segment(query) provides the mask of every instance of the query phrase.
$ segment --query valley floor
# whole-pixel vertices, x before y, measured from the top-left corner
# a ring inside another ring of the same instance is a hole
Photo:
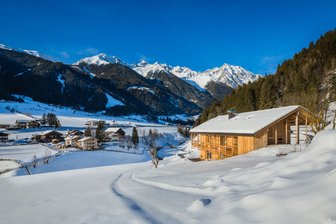
[[[7,178],[0,179],[0,196],[2,200],[0,207],[0,220],[4,223],[336,223],[335,209],[336,205],[336,130],[327,130],[319,133],[308,148],[293,151],[286,156],[280,157],[275,156],[282,149],[278,146],[259,150],[243,155],[220,161],[213,161],[193,162],[173,156],[164,159],[156,170],[148,160],[148,162],[82,169]]]

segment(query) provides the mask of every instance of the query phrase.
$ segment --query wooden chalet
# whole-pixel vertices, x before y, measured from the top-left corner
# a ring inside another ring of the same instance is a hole
[[[93,150],[98,149],[98,140],[96,138],[92,137],[85,137],[83,138],[78,140],[77,143],[77,147],[84,150]]]
[[[87,126],[96,127],[100,124],[105,127],[106,126],[106,122],[103,120],[89,120],[91,121],[87,121],[86,124]]]
[[[29,120],[16,120],[15,125],[20,128],[26,128],[27,126],[27,122],[28,124]]]
[[[108,140],[113,141],[119,141],[124,139],[125,135],[125,131],[123,129],[115,127],[116,128],[109,128],[105,130],[105,135]]]
[[[84,136],[84,132],[81,131],[76,129],[75,129],[68,131],[67,135],[70,136],[76,136],[83,137]]]
[[[44,143],[51,142],[63,141],[63,134],[54,130],[50,130],[48,131],[43,132],[40,134],[35,136],[35,139],[40,142],[46,142]]]
[[[300,140],[300,131],[303,127],[307,139],[308,137],[308,125],[312,123],[315,117],[310,111],[303,107],[299,106],[289,106],[285,107],[235,114],[235,116],[229,115],[219,116],[208,121],[190,130],[191,140],[192,147],[200,150],[200,159],[222,159],[237,155],[243,154],[253,150],[265,147],[269,145],[286,144],[299,144]],[[295,142],[291,141],[291,135],[293,135]],[[291,132],[291,127],[295,129]]]
[[[8,140],[8,138],[9,134],[1,132],[0,133],[0,142],[7,142]]]
[[[75,136],[68,136],[64,139],[65,141],[65,146],[68,147],[77,147],[77,142],[81,137],[77,135],[73,135]]]
[[[36,120],[16,120],[15,125],[19,128],[35,128],[40,127],[40,123]]]
[[[8,124],[0,124],[0,128],[6,129],[10,127],[12,125]]]

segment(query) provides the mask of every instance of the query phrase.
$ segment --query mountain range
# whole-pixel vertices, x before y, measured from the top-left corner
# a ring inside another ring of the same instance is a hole
[[[14,94],[26,95],[37,101],[52,104],[66,106],[91,112],[104,111],[108,114],[117,115],[123,115],[132,113],[154,115],[186,114],[191,115],[199,113],[214,101],[220,100],[235,88],[249,82],[256,81],[260,77],[239,66],[224,64],[218,68],[209,69],[203,72],[197,72],[187,67],[173,66],[156,62],[152,64],[144,61],[134,64],[129,64],[115,56],[109,56],[105,54],[100,54],[82,59],[70,65],[53,61],[36,51],[32,50],[23,50],[11,48],[4,45],[0,45],[0,97],[9,100],[15,100]]]

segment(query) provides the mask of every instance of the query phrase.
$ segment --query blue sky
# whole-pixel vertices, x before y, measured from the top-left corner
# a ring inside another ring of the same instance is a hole
[[[24,1],[12,0],[1,2],[0,25],[0,43],[23,49],[34,49],[65,63],[71,63],[81,58],[102,52],[120,57],[124,61],[131,63],[144,59],[150,62],[157,61],[174,65],[183,65],[199,71],[220,66],[224,63],[240,65],[253,72],[262,74],[274,72],[278,63],[299,51],[327,31],[336,28],[336,0],[302,1],[287,0],[277,1],[254,0],[254,1],[186,0],[155,1],[151,0],[126,0],[114,1],[92,0]]]

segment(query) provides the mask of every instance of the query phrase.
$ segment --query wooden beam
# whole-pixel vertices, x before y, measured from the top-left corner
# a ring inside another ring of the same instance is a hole
[[[278,137],[278,124],[275,124],[275,125],[274,129],[275,127],[274,139],[275,137],[274,141],[276,142],[274,142],[276,146],[278,142],[277,143]]]
[[[268,140],[268,136],[269,128],[267,128],[266,131],[266,146],[268,146],[269,141]]]
[[[306,137],[305,141],[307,144],[308,140],[308,127],[307,129],[308,123],[308,119],[306,115],[305,118],[305,131]]]
[[[300,135],[299,130],[299,111],[296,115],[296,123],[295,121],[296,125],[296,144],[299,144],[300,139],[299,138],[299,133]]]
[[[285,143],[288,144],[288,128],[287,117],[285,120],[285,139],[286,137]]]

